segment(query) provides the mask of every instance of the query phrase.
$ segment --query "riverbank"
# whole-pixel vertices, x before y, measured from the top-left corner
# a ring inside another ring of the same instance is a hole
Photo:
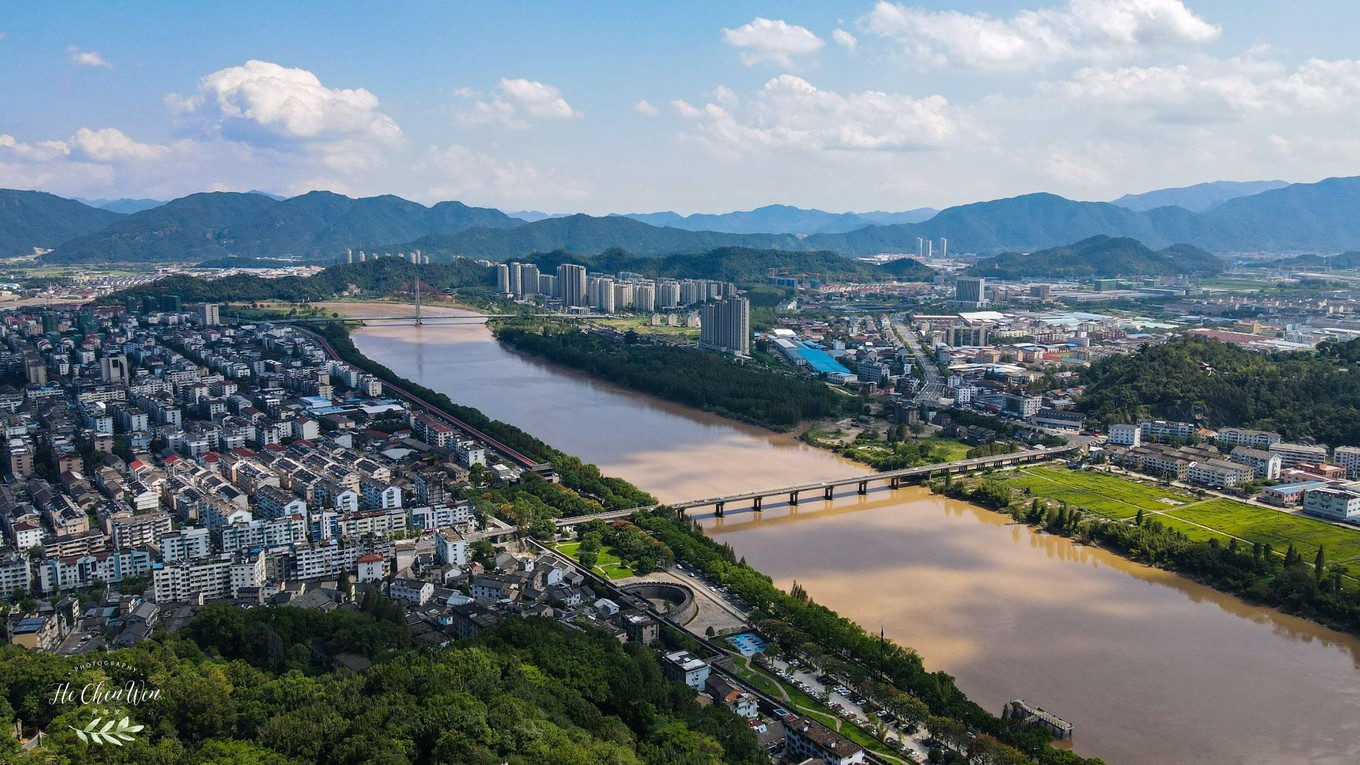
[[[693,516],[709,534],[789,592],[795,582],[814,599],[871,630],[920,651],[929,669],[954,676],[960,690],[994,714],[1018,696],[1055,711],[1076,725],[1075,750],[1123,765],[1151,765],[1167,762],[1228,762],[1246,765],[1349,765],[1360,760],[1360,739],[1352,734],[1360,709],[1360,640],[1267,607],[1257,606],[1172,573],[1132,562],[1122,556],[1014,522],[1012,517],[913,487],[803,501],[797,506],[767,501],[762,514],[731,505],[722,520],[700,511]],[[352,335],[361,352],[403,375],[532,433],[565,452],[577,454],[668,502],[862,475],[865,468],[782,435],[629,391],[507,349],[479,322],[466,316],[421,327],[375,321]]]
[[[1173,571],[1224,592],[1310,620],[1339,631],[1360,635],[1360,589],[1355,586],[1347,567],[1337,564],[1327,565],[1324,546],[1315,546],[1311,559],[1296,550],[1297,540],[1289,540],[1286,552],[1275,549],[1271,543],[1243,541],[1168,513],[1181,506],[1186,514],[1202,503],[1180,501],[1182,495],[1160,496],[1139,484],[1101,476],[1084,476],[1088,485],[1091,479],[1103,479],[1098,487],[1069,485],[1051,478],[1043,482],[971,477],[933,482],[932,488],[953,497],[978,502],[1043,530],[1102,547],[1137,562]],[[1360,533],[1351,541],[1343,530],[1317,523],[1336,538],[1360,544]],[[1087,498],[1094,500],[1082,505],[1073,501]],[[1111,499],[1107,492],[1117,492],[1120,499]],[[1214,499],[1203,504],[1228,502]],[[1229,514],[1242,508],[1228,508]]]
[[[639,525],[675,551],[675,541],[698,566],[705,549],[712,555],[725,555],[726,562],[714,557],[705,566],[716,581],[727,582],[739,593],[749,594],[748,601],[766,614],[788,619],[798,617],[796,629],[806,630],[808,638],[820,645],[827,656],[849,652],[858,666],[866,666],[867,633],[859,626],[821,606],[805,603],[801,609],[792,605],[798,599],[772,586],[770,579],[744,563],[735,561],[730,549],[708,540],[700,529],[669,519],[664,511],[647,516],[651,521]],[[874,644],[881,658],[892,656],[890,678],[904,690],[922,698],[938,718],[934,726],[944,728],[947,720],[957,720],[957,725],[972,727],[1019,746],[1042,765],[1072,765],[1091,762],[1068,751],[1053,749],[1044,736],[1035,736],[1033,730],[1008,723],[967,700],[948,675],[925,672],[918,653],[882,639]],[[334,326],[327,339],[342,358],[406,390],[429,391],[366,357],[350,342],[344,328]],[[511,440],[537,443],[543,450],[551,447],[513,426],[493,420],[480,412],[455,404],[445,396],[431,391],[427,400],[448,414],[470,421]],[[829,629],[833,631],[815,635],[814,629]]]

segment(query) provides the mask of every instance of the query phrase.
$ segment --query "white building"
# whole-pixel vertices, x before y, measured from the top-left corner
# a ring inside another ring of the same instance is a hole
[[[411,579],[399,578],[392,582],[389,589],[390,598],[411,602],[418,606],[423,606],[433,598],[435,588],[433,583]]]
[[[1353,480],[1360,479],[1360,447],[1350,446],[1340,446],[1333,451],[1333,464],[1345,468],[1347,472],[1347,478]]]
[[[1304,512],[1333,520],[1354,521],[1360,520],[1360,493],[1346,490],[1329,488],[1319,488],[1305,491],[1303,505]]]
[[[1219,429],[1215,439],[1220,443],[1250,447],[1258,449],[1268,449],[1270,445],[1281,442],[1283,437],[1278,433],[1241,428],[1228,427]]]
[[[462,567],[467,566],[469,542],[454,528],[442,528],[434,537],[436,560],[442,564],[452,564]]]
[[[1233,488],[1249,480],[1253,475],[1253,469],[1246,465],[1218,459],[1211,459],[1192,463],[1189,468],[1188,479],[1191,483],[1218,489]]]
[[[1274,480],[1279,478],[1282,464],[1282,460],[1279,454],[1246,446],[1238,446],[1231,452],[1230,461],[1250,467],[1253,471],[1254,477],[1258,479]]]
[[[1125,424],[1113,424],[1109,426],[1107,444],[1134,447],[1141,446],[1141,431],[1139,425]]]
[[[1160,421],[1141,421],[1138,425],[1142,439],[1166,439],[1188,439],[1196,433],[1197,428],[1192,422]]]
[[[697,691],[703,690],[710,671],[710,665],[686,651],[677,651],[664,656],[662,664],[663,674],[669,679],[684,683]]]
[[[1268,447],[1270,452],[1278,454],[1281,458],[1281,469],[1291,468],[1302,462],[1307,462],[1320,464],[1328,462],[1328,448],[1321,445],[1310,445],[1281,442],[1277,442]]]

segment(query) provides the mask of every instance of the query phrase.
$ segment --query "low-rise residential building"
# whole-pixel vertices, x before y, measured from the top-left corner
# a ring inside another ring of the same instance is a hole
[[[808,717],[797,717],[784,721],[785,731],[785,758],[790,761],[800,763],[810,760],[820,761],[829,765],[860,765],[866,762],[864,748],[845,737]]]
[[[668,679],[686,684],[697,691],[703,690],[710,673],[710,666],[704,661],[686,651],[677,651],[664,655],[662,663],[663,673]]]
[[[419,606],[425,606],[433,597],[435,588],[434,583],[412,579],[399,578],[394,580],[389,587],[389,595],[394,599],[406,601]]]
[[[1230,461],[1252,468],[1254,479],[1274,480],[1279,478],[1282,464],[1282,459],[1280,454],[1243,445],[1234,448],[1231,453]]]
[[[1251,467],[1231,461],[1216,459],[1192,462],[1188,469],[1187,477],[1190,482],[1199,485],[1219,489],[1233,488],[1244,483],[1252,477],[1254,473]]]
[[[1352,446],[1339,446],[1333,452],[1333,463],[1346,469],[1348,479],[1353,480],[1360,479],[1360,447]]]
[[[1112,445],[1136,447],[1141,445],[1141,431],[1139,425],[1125,424],[1113,424],[1109,425],[1107,443]]]
[[[1328,456],[1328,450],[1326,446],[1291,443],[1281,441],[1269,445],[1268,450],[1273,453],[1279,454],[1281,458],[1281,469],[1293,468],[1301,462],[1326,463]]]
[[[1198,429],[1194,423],[1171,421],[1150,421],[1146,420],[1138,422],[1141,438],[1146,439],[1166,440],[1175,439],[1187,440],[1193,437]]]
[[[1232,427],[1225,427],[1218,430],[1215,438],[1221,444],[1250,447],[1256,449],[1267,449],[1272,445],[1282,441],[1282,436],[1278,433],[1273,432]]]

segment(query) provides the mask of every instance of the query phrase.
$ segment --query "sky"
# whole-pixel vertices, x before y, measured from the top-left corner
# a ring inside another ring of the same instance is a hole
[[[88,2],[7,4],[0,25],[0,185],[89,198],[169,198],[210,190],[261,190],[288,196],[322,188],[354,196],[393,194],[428,204],[449,199],[507,210],[562,212],[722,212],[778,203],[840,212],[940,207],[1043,191],[1088,201],[1212,180],[1311,181],[1360,173],[1360,53],[1354,48],[1360,5],[1352,0],[983,0],[943,2],[636,2],[583,3],[237,2],[225,7],[199,3]]]

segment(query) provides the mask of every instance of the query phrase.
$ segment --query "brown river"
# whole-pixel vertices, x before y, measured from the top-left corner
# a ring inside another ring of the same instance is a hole
[[[796,579],[818,601],[920,653],[929,668],[947,671],[972,699],[997,714],[1006,700],[1023,697],[1075,723],[1074,750],[1120,765],[1173,763],[1360,764],[1360,640],[1223,594],[1176,576],[1010,523],[1007,517],[913,487],[788,506],[767,501],[763,515],[730,507],[724,519],[701,516],[709,532],[787,589]],[[360,350],[398,373],[535,434],[559,449],[578,455],[670,502],[853,475],[864,468],[779,435],[627,391],[506,350],[475,320],[434,320],[421,327],[372,324],[354,336]],[[407,307],[346,305],[342,310],[367,316],[411,313]],[[426,308],[447,317],[460,312]]]

